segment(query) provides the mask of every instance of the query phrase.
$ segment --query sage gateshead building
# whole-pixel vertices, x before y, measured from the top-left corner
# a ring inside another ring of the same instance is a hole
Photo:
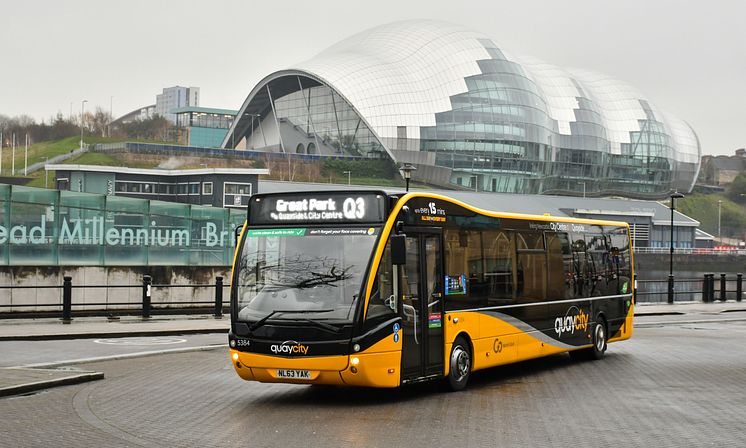
[[[367,158],[390,158],[397,164],[410,163],[416,166],[413,179],[435,186],[499,192],[660,198],[674,191],[690,192],[699,171],[701,148],[696,134],[687,123],[661,110],[633,87],[605,75],[585,70],[561,68],[535,59],[510,53],[482,34],[448,23],[418,20],[387,24],[353,35],[296,66],[267,75],[250,91],[223,143],[223,147],[299,154],[340,155]]]

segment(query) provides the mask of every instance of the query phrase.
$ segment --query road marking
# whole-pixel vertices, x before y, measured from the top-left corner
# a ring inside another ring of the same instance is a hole
[[[158,337],[128,337],[126,338],[98,339],[93,341],[94,343],[110,345],[136,346],[167,345],[185,343],[187,339],[180,338]]]
[[[226,349],[227,354],[227,343],[217,344],[202,346],[179,348],[140,352],[124,354],[105,356],[59,361],[48,363],[28,364],[14,367],[31,368],[47,368],[81,364],[127,359],[176,353],[183,353],[195,351],[203,351],[214,350],[219,348]]]

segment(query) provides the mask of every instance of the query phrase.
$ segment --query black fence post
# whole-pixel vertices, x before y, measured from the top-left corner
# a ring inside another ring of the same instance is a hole
[[[736,291],[736,301],[741,303],[742,299],[742,285],[743,275],[740,273],[737,274]]]
[[[149,275],[143,275],[142,298],[142,318],[148,318],[152,316],[150,316],[151,306],[151,293],[152,277]]]
[[[667,303],[669,304],[673,304],[674,302],[674,275],[669,275],[668,278],[668,298]]]
[[[714,274],[707,274],[708,280],[708,301],[710,302],[714,302],[715,298],[714,276]]]
[[[702,300],[705,304],[706,303],[708,302],[708,290],[709,286],[708,282],[708,278],[707,274],[703,274],[702,291]]]
[[[724,273],[720,275],[720,295],[719,299],[722,301],[726,301],[726,273],[725,275]]]
[[[214,317],[217,318],[222,318],[223,312],[222,313],[223,301],[223,276],[216,276],[215,289],[215,294]]]
[[[62,303],[63,307],[62,310],[62,319],[63,323],[68,324],[70,323],[72,319],[71,315],[72,297],[72,277],[68,276],[63,276],[63,292]]]

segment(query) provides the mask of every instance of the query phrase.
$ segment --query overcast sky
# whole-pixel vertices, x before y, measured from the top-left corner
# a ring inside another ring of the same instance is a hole
[[[284,1],[99,1],[22,1],[0,0],[3,13],[0,22],[0,114],[12,115],[27,114],[41,121],[61,112],[80,114],[81,100],[88,99],[87,109],[98,106],[108,110],[112,96],[115,117],[153,102],[164,86],[200,86],[200,106],[238,109],[253,86],[267,74],[305,60],[334,43],[364,29],[393,21],[421,18],[444,20],[478,30],[512,53],[532,56],[562,67],[577,67],[603,72],[637,87],[661,108],[690,123],[699,136],[704,154],[729,154],[746,143],[746,1],[627,0],[415,1],[408,0]]]

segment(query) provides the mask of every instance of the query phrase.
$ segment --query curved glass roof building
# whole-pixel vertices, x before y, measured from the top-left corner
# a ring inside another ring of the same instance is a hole
[[[697,136],[688,124],[662,111],[635,88],[604,75],[583,70],[565,69],[506,51],[481,34],[453,24],[418,20],[383,25],[349,37],[297,66],[268,75],[251,90],[222,146],[290,153],[389,157],[398,163],[409,162],[418,166],[413,178],[430,184],[500,192],[605,195],[658,198],[672,191],[691,191],[698,172],[701,150]]]

